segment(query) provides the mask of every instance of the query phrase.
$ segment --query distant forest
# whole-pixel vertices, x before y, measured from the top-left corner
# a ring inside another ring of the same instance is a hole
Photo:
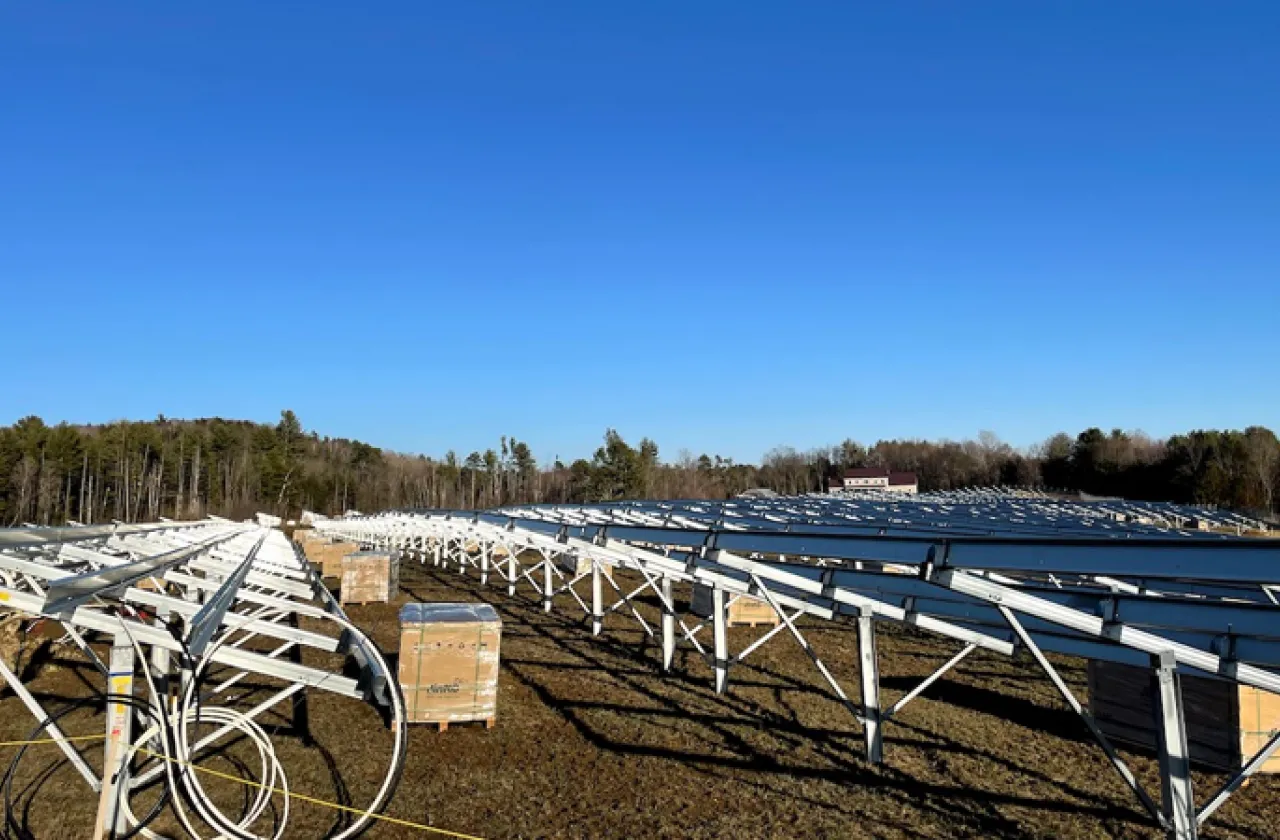
[[[513,436],[500,439],[498,447],[460,457],[453,451],[440,458],[394,453],[357,441],[322,437],[305,431],[292,411],[284,411],[277,425],[215,419],[120,422],[97,426],[49,425],[32,416],[0,429],[0,522],[6,525],[195,518],[210,514],[241,518],[262,510],[294,518],[304,509],[333,514],[353,509],[371,512],[394,507],[481,508],[520,503],[592,502],[628,498],[726,498],[755,487],[789,494],[823,490],[828,479],[849,467],[872,466],[917,472],[922,491],[997,485],[1035,486],[1098,495],[1207,504],[1265,515],[1274,514],[1280,482],[1280,443],[1271,430],[1256,426],[1240,431],[1194,431],[1159,441],[1139,433],[1091,428],[1075,436],[1061,433],[1026,451],[1016,450],[988,432],[968,441],[886,440],[867,447],[849,439],[832,447],[803,452],[782,446],[765,454],[760,464],[740,464],[720,456],[682,452],[675,460],[662,460],[657,444],[647,438],[631,445],[610,429],[591,460],[538,465],[527,444]]]

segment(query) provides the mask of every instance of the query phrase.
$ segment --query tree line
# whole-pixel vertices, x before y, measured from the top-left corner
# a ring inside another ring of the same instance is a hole
[[[1073,437],[1064,433],[1021,451],[988,432],[966,441],[881,440],[868,448],[855,441],[803,452],[787,447],[772,449],[755,465],[717,456],[684,452],[664,462],[656,443],[646,437],[633,446],[611,429],[591,458],[540,466],[526,442],[504,435],[497,447],[462,457],[451,451],[441,458],[395,453],[358,441],[324,437],[305,430],[292,411],[284,411],[277,425],[219,419],[124,421],[101,425],[48,425],[34,416],[0,428],[0,522],[6,525],[200,518],[212,514],[241,519],[261,510],[292,518],[305,509],[330,514],[404,507],[470,509],[514,504],[595,502],[629,498],[727,498],[752,488],[767,488],[785,494],[820,491],[846,468],[873,466],[916,472],[922,491],[979,486],[1012,485],[1127,498],[1208,504],[1266,515],[1274,514],[1280,495],[1280,442],[1271,430],[1258,426],[1239,431],[1199,430],[1161,440],[1140,433],[1090,428]]]

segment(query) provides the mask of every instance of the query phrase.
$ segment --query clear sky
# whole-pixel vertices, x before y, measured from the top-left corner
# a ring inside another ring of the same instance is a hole
[[[774,444],[809,446],[890,436],[964,437],[989,428],[1019,446],[1093,424],[1167,434],[1193,427],[1280,426],[1280,4],[1273,2],[618,2],[102,2],[8,3],[0,10],[0,306],[6,350],[0,389],[0,424],[34,412],[52,422],[216,415],[270,421],[291,407],[309,428],[410,452],[486,449],[507,433],[529,441],[540,458],[588,456],[607,426],[657,439],[666,458],[685,447],[753,461]]]

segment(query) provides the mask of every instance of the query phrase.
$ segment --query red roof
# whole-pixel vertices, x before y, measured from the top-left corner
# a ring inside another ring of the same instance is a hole
[[[844,478],[878,478],[890,476],[890,472],[887,468],[875,467],[865,467],[863,468],[854,468],[846,469],[844,473]]]
[[[902,472],[890,472],[888,475],[888,481],[889,485],[908,485],[917,484],[918,482],[916,473],[908,471]]]

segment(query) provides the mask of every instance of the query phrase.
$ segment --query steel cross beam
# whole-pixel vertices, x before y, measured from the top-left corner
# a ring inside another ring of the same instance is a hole
[[[223,624],[227,611],[236,599],[247,576],[254,566],[258,554],[267,536],[265,529],[253,547],[247,554],[237,570],[230,575],[189,621],[187,643],[190,654],[195,657],[199,657],[213,637]]]
[[[262,655],[224,646],[214,652],[213,661],[243,670],[302,684],[355,698],[364,697],[353,679],[301,665],[271,660]],[[166,631],[137,621],[96,611],[86,607],[80,607],[65,620],[78,627],[111,635],[124,628],[139,642],[168,650],[173,653],[183,653],[183,645]],[[40,615],[42,606],[38,598],[28,594],[0,587],[0,601],[10,608],[33,615]]]
[[[134,534],[146,534],[168,530],[189,529],[195,526],[214,524],[211,520],[200,523],[188,522],[169,522],[142,524],[131,524],[117,523],[105,525],[67,527],[63,528],[36,527],[28,528],[0,528],[0,548],[44,548],[89,541],[104,540],[110,537]]]
[[[59,578],[52,583],[47,592],[41,612],[55,617],[72,610],[101,593],[129,585],[141,579],[155,575],[184,562],[238,535],[244,529],[238,528],[229,532],[223,533],[184,548],[180,548],[161,554],[107,568]]]
[[[1280,675],[1176,642],[1151,632],[1131,627],[1120,621],[1108,621],[1100,616],[1087,614],[1026,592],[984,580],[972,574],[951,570],[944,570],[936,574],[932,581],[939,585],[1007,609],[1016,611],[1097,639],[1113,642],[1149,655],[1158,655],[1168,651],[1174,655],[1178,663],[1210,674],[1225,676],[1237,682],[1280,694]]]

